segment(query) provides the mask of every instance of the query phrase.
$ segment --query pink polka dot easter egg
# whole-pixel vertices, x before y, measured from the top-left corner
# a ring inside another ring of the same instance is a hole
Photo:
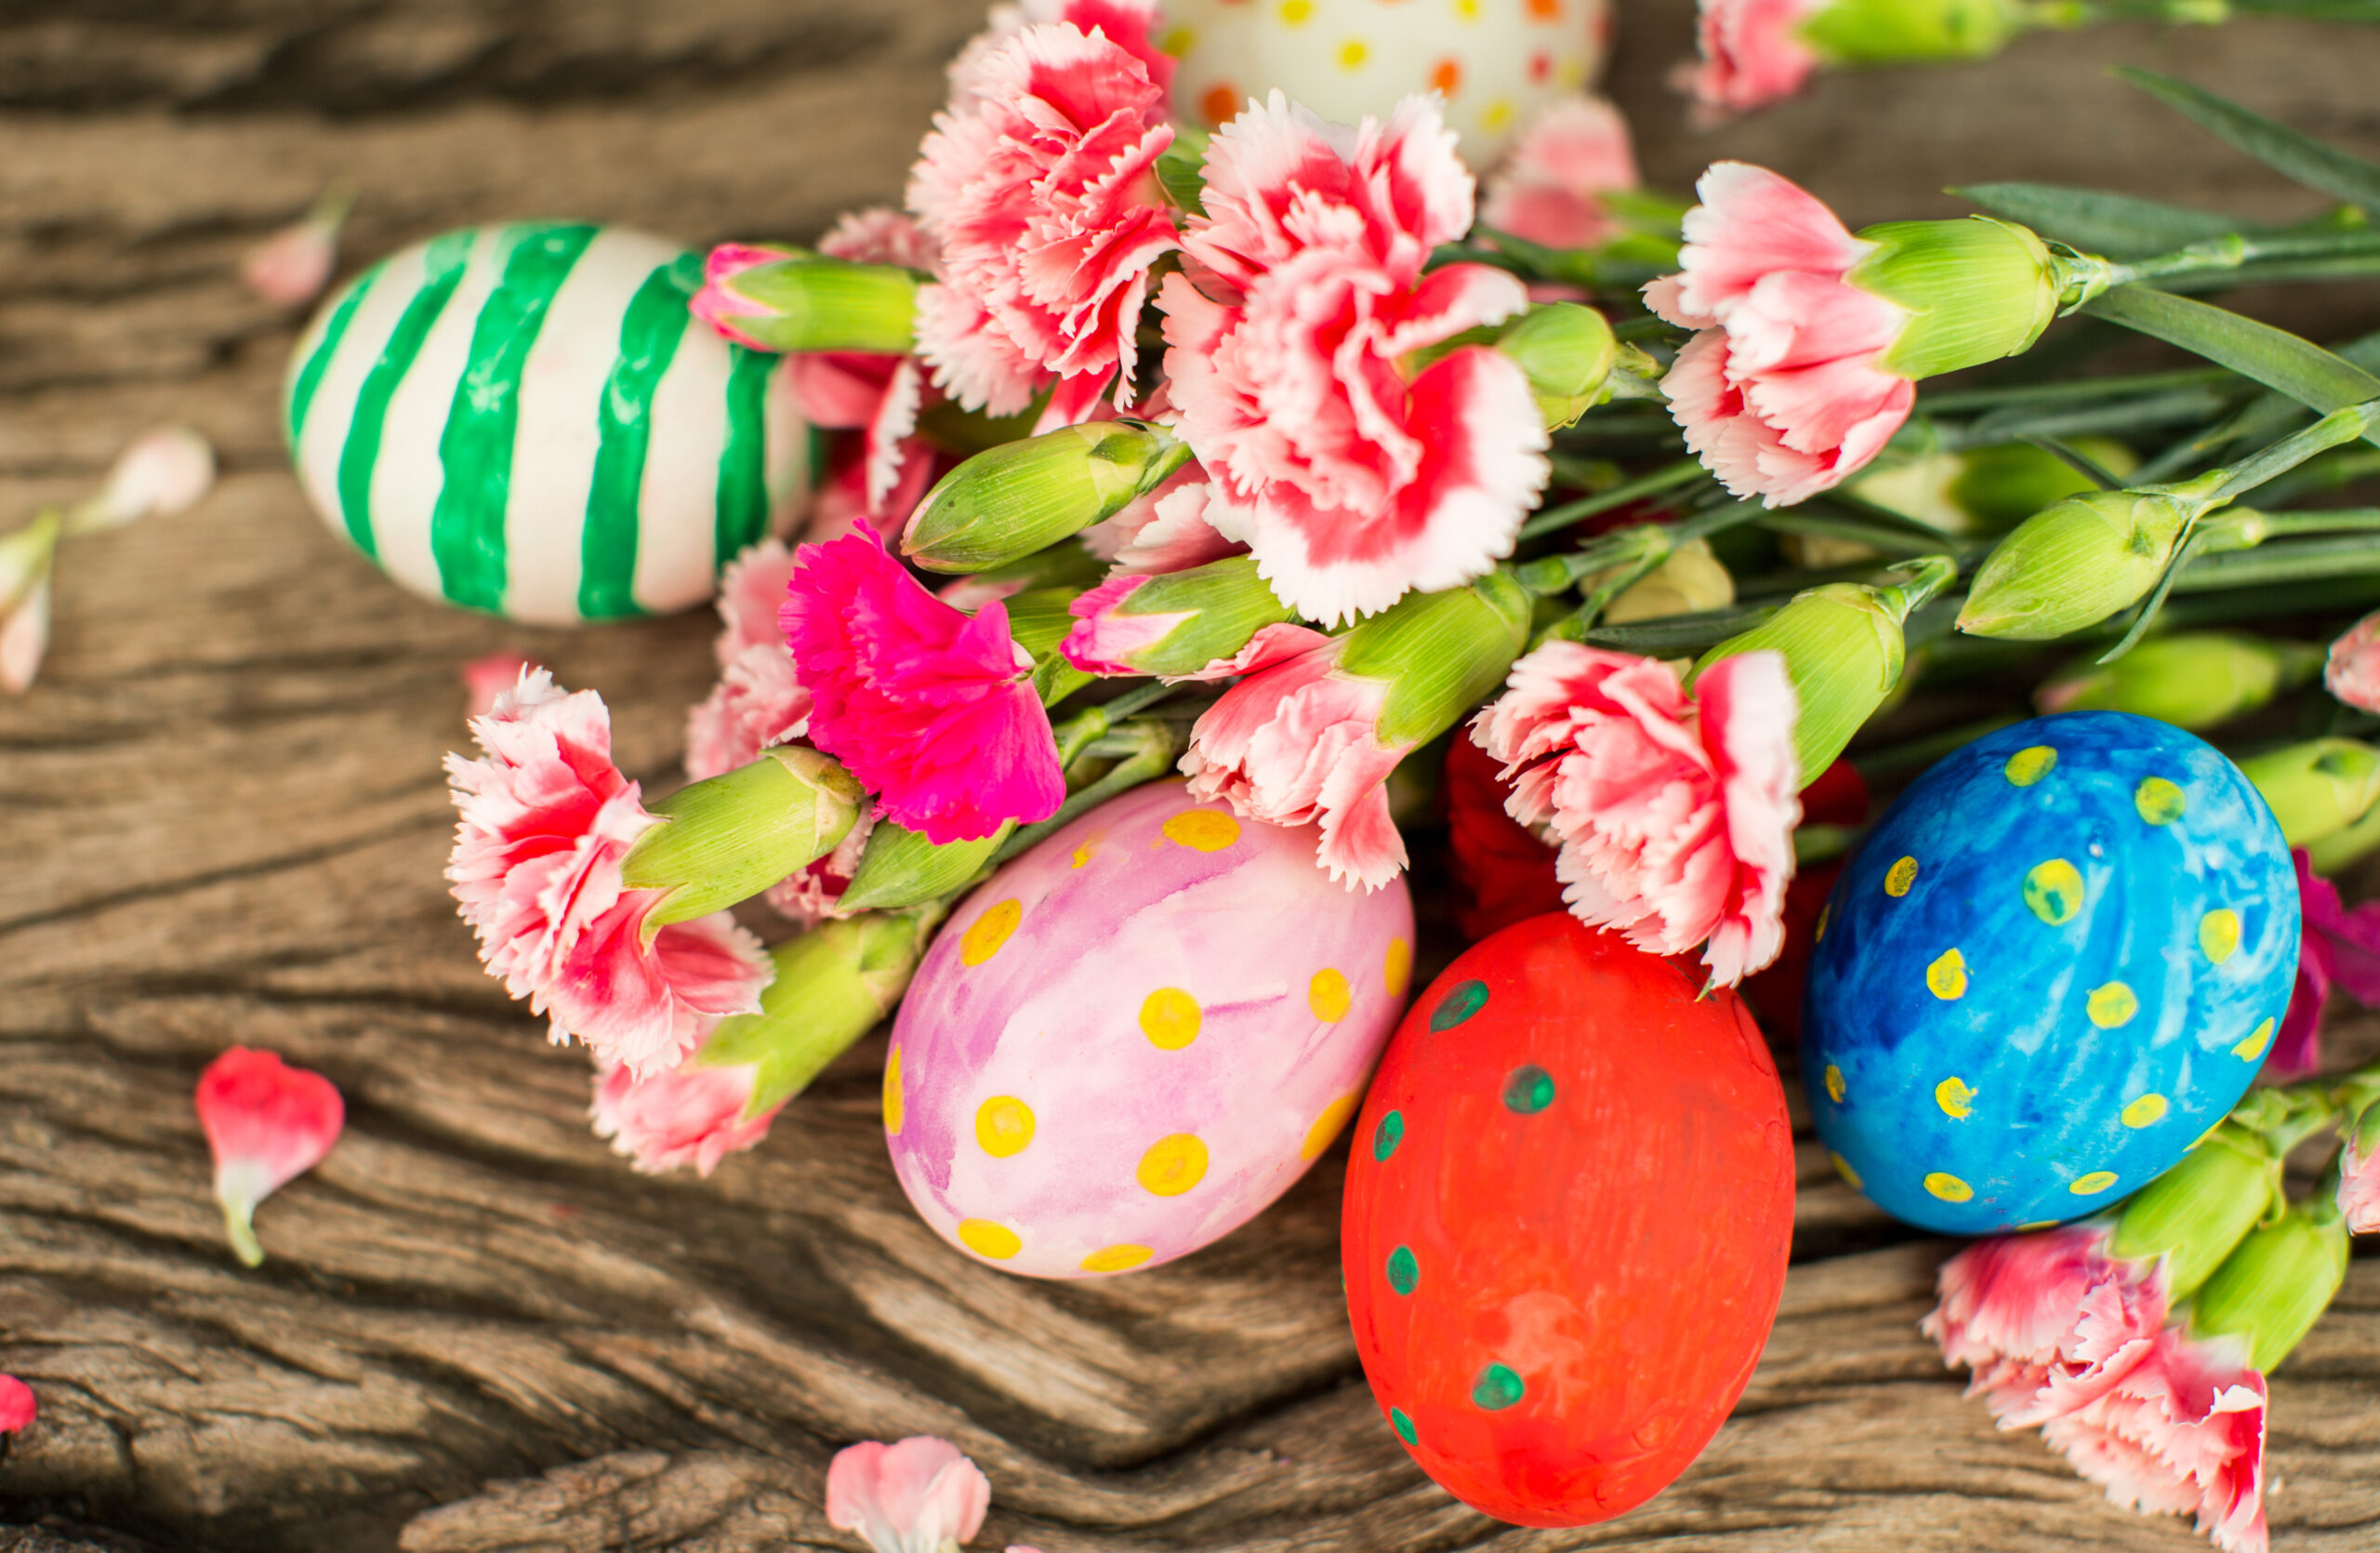
[[[1404,1005],[1412,961],[1412,910],[1403,880],[1370,895],[1347,891],[1316,866],[1312,832],[1236,819],[1223,804],[1194,803],[1180,781],[1141,788],[1080,816],[998,871],[959,907],[928,953],[899,1010],[884,1079],[885,1133],[898,1177],[915,1208],[939,1234],[974,1257],[1027,1277],[1082,1278],[1159,1265],[1210,1244],[1262,1211],[1301,1176],[1347,1123]]]
[[[1461,153],[1475,171],[1487,169],[1538,107],[1593,81],[1606,50],[1611,20],[1606,0],[1163,0],[1159,43],[1181,61],[1172,90],[1175,112],[1183,121],[1211,129],[1236,115],[1250,100],[1277,88],[1327,119],[1353,124],[1368,113],[1382,118],[1406,95],[1435,90],[1445,101],[1448,122],[1461,134]]]

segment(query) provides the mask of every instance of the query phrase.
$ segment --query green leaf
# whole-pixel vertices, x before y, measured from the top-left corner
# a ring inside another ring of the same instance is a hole
[[[2188,209],[2113,192],[2027,182],[2002,182],[1951,188],[1950,192],[1977,205],[1991,214],[2032,228],[2043,235],[2089,252],[2121,259],[2147,258],[2224,234],[2264,230],[2257,225],[2229,215]]]
[[[2240,150],[2303,186],[2366,208],[2380,208],[2380,166],[2324,144],[2281,124],[2250,112],[2187,82],[2132,67],[2120,67],[2114,73]]]
[[[1653,621],[1594,628],[1581,633],[1579,639],[1587,644],[1663,658],[1698,654],[1759,625],[1776,613],[1778,605],[1729,608],[1672,617]]]
[[[1210,139],[1208,132],[1191,126],[1178,126],[1171,144],[1159,156],[1156,167],[1159,184],[1169,201],[1183,212],[1194,215],[1203,214],[1204,162]]]
[[[2324,413],[2380,397],[2380,378],[2296,335],[2212,305],[2137,286],[2121,286],[2082,304],[2082,311],[2163,340],[2228,367]],[[2380,444],[2380,431],[2366,437]]]

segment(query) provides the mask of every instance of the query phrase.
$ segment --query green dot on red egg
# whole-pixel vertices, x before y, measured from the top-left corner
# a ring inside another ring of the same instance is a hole
[[[1389,1410],[1392,1426],[1402,1440],[1409,1446],[1418,1444],[1417,1431],[1411,1418],[1400,1408],[1393,1407]]]
[[[1472,1400],[1484,1410],[1498,1411],[1511,1407],[1523,1399],[1525,1385],[1517,1373],[1501,1363],[1490,1362],[1480,1373],[1472,1388]]]
[[[1551,1075],[1542,1068],[1533,1064],[1525,1064],[1512,1070],[1503,1087],[1502,1099],[1507,1108],[1520,1115],[1532,1115],[1541,1111],[1551,1105],[1554,1097],[1555,1086]]]
[[[1418,1281],[1418,1262],[1409,1247],[1399,1245],[1393,1250],[1386,1261],[1386,1274],[1389,1284],[1396,1294],[1403,1295],[1411,1294]]]
[[[1382,1117],[1376,1126],[1371,1147],[1376,1161],[1384,1162],[1395,1153],[1402,1138],[1404,1123],[1400,1110],[1391,1109]]]
[[[1484,983],[1476,980],[1465,980],[1450,989],[1431,1015],[1428,1026],[1433,1032],[1440,1032],[1461,1025],[1479,1012],[1488,1001],[1488,991]]]

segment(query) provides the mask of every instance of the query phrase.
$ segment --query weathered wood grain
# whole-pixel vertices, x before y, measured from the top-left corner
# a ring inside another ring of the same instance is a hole
[[[360,257],[457,223],[549,212],[629,221],[691,240],[813,232],[842,207],[893,198],[974,0],[16,0],[0,27],[0,524],[87,486],[126,438],[158,419],[191,419],[217,441],[228,477],[197,511],[73,545],[63,561],[54,652],[37,691],[0,710],[0,1362],[37,1387],[44,1420],[0,1462],[0,1515],[53,1529],[0,1529],[0,1550],[76,1553],[101,1546],[574,1553],[849,1546],[820,1516],[823,1464],[849,1440],[932,1430],[960,1441],[998,1485],[985,1546],[1186,1549],[2191,1547],[2187,1528],[2106,1507],[2031,1436],[1997,1436],[1913,1332],[1942,1244],[1911,1240],[1838,1182],[1807,1139],[1786,1311],[1739,1414],[1675,1490],[1614,1525],[1564,1536],[1499,1528],[1427,1485],[1376,1420],[1354,1362],[1334,1265],[1337,1156],[1250,1228],[1180,1265],[1090,1286],[1030,1284],[953,1256],[906,1211],[878,1138],[871,1041],[713,1179],[637,1177],[586,1130],[587,1072],[481,974],[439,879],[451,821],[437,762],[461,737],[460,662],[503,646],[605,692],[629,772],[665,785],[710,664],[702,617],[584,631],[536,630],[433,608],[391,589],[308,515],[283,465],[273,405],[295,323],[245,295],[232,276],[238,251],[343,176],[362,188],[349,251]],[[2031,38],[1989,67],[1839,79],[1768,117],[1699,134],[1658,80],[1684,39],[1684,5],[1632,7],[1616,89],[1636,114],[1649,173],[1676,187],[1717,154],[1773,160],[1863,220],[1947,210],[1952,179],[2066,178],[2272,216],[2311,204],[2102,81],[2117,59],[2173,68],[2367,152],[2380,152],[2371,33],[2280,25]],[[2380,1536],[2380,1263],[2370,1261],[2274,1387],[2271,1512],[2284,1549],[2371,1547]],[[270,1046],[338,1082],[351,1118],[339,1148],[260,1214],[268,1266],[245,1272],[224,1253],[188,1093],[198,1069],[233,1041]]]

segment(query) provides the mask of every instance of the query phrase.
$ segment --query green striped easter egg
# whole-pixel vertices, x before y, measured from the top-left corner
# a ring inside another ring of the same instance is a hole
[[[729,344],[687,312],[701,281],[702,257],[671,242],[621,228],[562,222],[522,222],[451,232],[385,258],[328,299],[301,338],[288,371],[284,420],[299,481],[319,514],[400,584],[427,597],[528,622],[563,624],[677,611],[712,597],[718,567],[764,533],[785,531],[811,489],[808,434],[776,356]]]

